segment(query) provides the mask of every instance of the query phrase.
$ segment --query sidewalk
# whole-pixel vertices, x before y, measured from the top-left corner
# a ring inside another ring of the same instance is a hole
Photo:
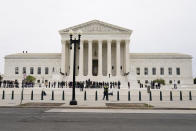
[[[71,109],[123,109],[134,109],[153,110],[196,110],[196,102],[187,101],[177,102],[173,101],[171,102],[167,101],[157,102],[151,102],[143,101],[141,102],[125,102],[127,103],[117,102],[79,102],[78,101],[78,105],[69,105],[69,103],[60,103],[57,105],[54,101],[54,105],[47,105],[47,102],[45,106],[44,104],[46,103],[40,103],[44,105],[39,106],[41,105],[37,104],[36,102],[34,107],[33,104],[27,105],[29,104],[21,105],[13,103],[9,103],[2,105],[0,105],[0,108],[7,108],[5,107],[16,108],[52,108]],[[122,106],[111,106],[111,104],[115,104],[117,103],[121,105]],[[136,105],[139,104],[143,104],[146,106],[138,106]],[[133,105],[134,104],[137,106],[128,106],[129,104]],[[106,106],[106,103],[110,104],[110,106]],[[125,106],[122,105],[124,104],[127,106]],[[147,105],[149,104],[150,106]]]
[[[196,114],[196,110],[147,110],[131,109],[51,109],[45,112],[50,113],[66,113],[64,112],[68,113],[72,112],[77,113],[125,113],[123,114],[132,113],[142,113],[147,114],[145,113],[156,114],[166,114],[164,113],[169,114]]]

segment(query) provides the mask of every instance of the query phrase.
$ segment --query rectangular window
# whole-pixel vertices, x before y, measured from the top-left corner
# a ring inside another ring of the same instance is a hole
[[[49,68],[47,67],[45,67],[45,74],[48,74],[49,72]]]
[[[164,75],[164,68],[160,68],[160,75]]]
[[[19,67],[15,67],[15,74],[19,74]]]
[[[176,74],[179,75],[180,75],[180,68],[176,68]]]
[[[148,75],[148,68],[144,68],[144,75]]]
[[[156,68],[152,68],[152,75],[156,75]]]
[[[136,74],[139,75],[140,75],[140,68],[138,68],[140,67],[136,68]]]
[[[26,74],[26,67],[23,67],[23,69],[22,73],[25,74]]]
[[[168,74],[171,75],[172,75],[172,68],[170,66],[168,69]]]
[[[30,74],[34,74],[34,68],[32,67],[30,67]]]
[[[41,67],[38,67],[37,74],[41,74]]]

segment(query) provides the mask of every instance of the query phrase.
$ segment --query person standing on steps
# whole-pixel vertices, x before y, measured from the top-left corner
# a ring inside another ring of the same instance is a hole
[[[105,97],[107,101],[108,99],[108,87],[109,86],[105,85],[104,86],[103,99],[104,101]]]

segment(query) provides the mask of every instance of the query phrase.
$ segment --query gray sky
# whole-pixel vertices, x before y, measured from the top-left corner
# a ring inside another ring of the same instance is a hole
[[[131,29],[134,31],[131,37],[131,47],[130,52],[173,52],[189,54],[193,56],[193,76],[196,76],[196,50],[196,0],[0,0],[0,72],[3,73],[4,63],[4,56],[8,54],[17,53],[26,50],[33,53],[42,52],[61,52],[61,46],[60,37],[58,33],[58,30],[62,29],[95,19]]]

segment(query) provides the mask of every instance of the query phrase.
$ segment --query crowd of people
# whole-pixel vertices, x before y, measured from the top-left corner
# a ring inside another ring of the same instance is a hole
[[[20,82],[19,84],[18,80],[12,81],[14,80],[2,80],[4,81],[0,81],[0,89],[1,87],[6,88],[19,88],[20,86]],[[21,85],[23,86],[21,87],[34,87],[35,84],[31,82],[25,82],[23,81]]]
[[[80,89],[87,88],[102,88],[106,85],[110,88],[116,88],[120,89],[121,82],[120,81],[116,82],[104,82],[104,81],[102,82],[92,81],[89,79],[85,81],[77,81],[75,85],[76,88],[82,88]],[[73,86],[73,82],[61,81],[63,82],[46,82],[44,86],[47,88],[72,88]]]
[[[19,82],[17,80],[13,81],[9,80],[2,80],[4,81],[0,81],[0,87],[7,88],[15,88],[13,87],[19,88]]]
[[[160,89],[161,88],[161,84],[153,81],[149,82],[144,84],[139,82],[138,83],[140,88],[145,88],[150,87],[152,89]]]
[[[121,82],[120,81],[110,82],[104,82],[104,81],[102,82],[92,81],[89,79],[85,81],[76,81],[75,86],[77,88],[81,88],[79,89],[83,90],[83,88],[103,88],[104,86],[108,86],[110,88],[116,88],[120,89]],[[39,83],[27,82],[23,81],[21,84],[23,88],[36,87],[36,86],[40,87],[53,88],[72,88],[73,86],[73,82],[64,81],[58,82],[50,82],[50,81],[43,83]],[[0,87],[7,88],[19,88],[20,86],[19,82],[17,80],[13,81],[7,80],[2,80],[4,81],[0,81]]]
[[[108,86],[110,88],[116,88],[120,89],[121,83],[120,81],[106,82],[103,81],[103,82],[92,81],[89,79],[85,81],[76,81],[75,87],[80,89],[83,90],[83,88],[103,88],[104,86]],[[58,82],[50,82],[50,81],[43,83],[35,83],[31,82],[29,83],[24,81],[21,83],[22,87],[26,88],[38,86],[38,87],[55,88],[72,88],[73,86],[73,82],[64,81]],[[3,80],[1,81],[0,82],[0,89],[1,87],[6,88],[19,88],[20,86],[19,82],[17,80],[13,81],[9,80]],[[150,87],[152,89],[160,89],[162,84],[151,81],[152,82],[145,83],[145,84],[138,82],[140,88],[145,88]],[[128,82],[128,87],[130,90],[130,82]],[[173,86],[176,87],[178,86]]]

